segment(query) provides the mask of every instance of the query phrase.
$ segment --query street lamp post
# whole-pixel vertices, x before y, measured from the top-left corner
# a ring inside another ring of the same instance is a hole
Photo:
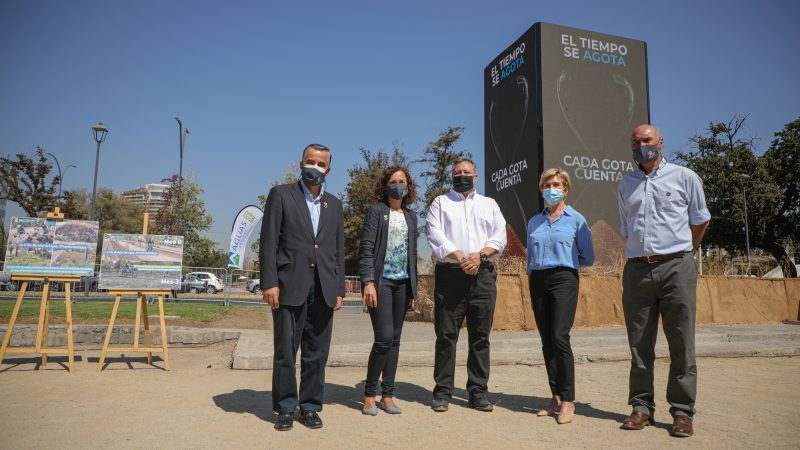
[[[189,133],[189,129],[183,127],[181,119],[178,117],[174,117],[179,126],[179,153],[180,151],[179,161],[178,195],[176,209],[176,224],[177,234],[180,235],[182,231],[181,222],[181,208],[182,186],[182,166],[186,137]]]
[[[746,174],[738,174],[742,180],[744,207],[745,230],[746,240],[747,268],[746,272],[749,277],[750,273],[751,267],[751,262],[749,240],[749,233],[748,222],[747,209],[746,190],[746,186],[747,182],[750,178],[750,176]]]
[[[62,192],[63,176],[69,168],[76,168],[76,166],[71,164],[66,166],[62,172],[59,161],[55,155],[49,152],[46,152],[49,156],[53,158],[57,166],[59,177],[59,192],[58,196],[60,199]]]
[[[96,153],[96,160],[94,178],[92,199],[90,215],[90,220],[95,220],[96,206],[96,196],[98,172],[100,149],[100,145],[106,138],[108,130],[101,122],[92,127],[94,140],[97,142]]]

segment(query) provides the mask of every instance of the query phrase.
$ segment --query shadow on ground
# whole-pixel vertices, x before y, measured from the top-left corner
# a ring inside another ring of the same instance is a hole
[[[232,392],[214,396],[213,401],[218,407],[227,412],[244,413],[252,414],[264,421],[274,423],[276,415],[271,411],[272,395],[270,391],[258,391],[247,389],[239,389]],[[325,404],[334,404],[344,406],[358,412],[363,408],[364,380],[353,386],[327,383],[325,387]],[[489,401],[497,407],[516,412],[534,414],[550,400],[548,398],[492,392],[488,395]],[[432,396],[431,390],[412,383],[398,382],[395,389],[395,396],[402,406],[402,402],[412,402],[430,407]],[[628,416],[623,414],[597,409],[588,403],[576,402],[576,414],[588,417],[620,423]],[[467,407],[469,395],[465,389],[455,388],[451,406]],[[657,424],[661,429],[667,425]]]
[[[9,366],[2,369],[0,372],[1,373],[11,370],[20,371],[57,370],[68,370],[68,356],[48,356],[48,366],[42,366],[41,361],[41,356],[37,356],[35,357],[6,357],[2,360],[4,365],[8,364]],[[76,355],[73,362],[77,363],[82,361],[82,357]],[[20,367],[24,365],[33,365],[33,367]],[[59,366],[57,367],[49,365],[51,364]]]
[[[115,364],[124,363],[127,369],[134,369],[133,363],[144,364],[147,367],[136,367],[137,370],[146,369],[157,369],[166,371],[166,369],[163,365],[157,366],[154,364],[159,362],[163,363],[165,361],[159,356],[153,355],[152,358],[153,365],[148,365],[146,356],[129,357],[124,354],[118,357],[106,357],[103,366],[103,370],[123,370]],[[89,357],[86,362],[95,364],[99,363],[99,357]],[[110,367],[112,363],[114,366]]]

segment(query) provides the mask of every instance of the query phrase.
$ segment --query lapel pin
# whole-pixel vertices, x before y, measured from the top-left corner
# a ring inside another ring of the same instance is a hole
[[[323,207],[326,208],[327,208],[327,202],[323,202]]]
[[[389,217],[387,216],[389,215],[384,215],[383,217],[385,221],[387,221]]]

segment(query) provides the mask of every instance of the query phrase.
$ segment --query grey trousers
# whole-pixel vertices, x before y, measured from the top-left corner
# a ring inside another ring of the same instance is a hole
[[[696,291],[697,277],[695,264],[690,254],[676,259],[651,264],[628,261],[625,266],[623,277],[623,306],[629,344],[632,356],[629,382],[629,404],[635,409],[653,417],[655,411],[654,390],[653,386],[655,351],[659,317],[661,317],[670,355],[670,366],[666,397],[671,406],[669,411],[672,416],[680,415],[693,416],[697,389],[697,370],[695,354]]]

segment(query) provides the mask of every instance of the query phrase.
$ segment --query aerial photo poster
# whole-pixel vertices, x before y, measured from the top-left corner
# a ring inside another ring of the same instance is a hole
[[[105,234],[101,254],[100,276],[99,287],[103,289],[179,289],[182,269],[183,245],[183,237],[167,235],[113,234]]]

